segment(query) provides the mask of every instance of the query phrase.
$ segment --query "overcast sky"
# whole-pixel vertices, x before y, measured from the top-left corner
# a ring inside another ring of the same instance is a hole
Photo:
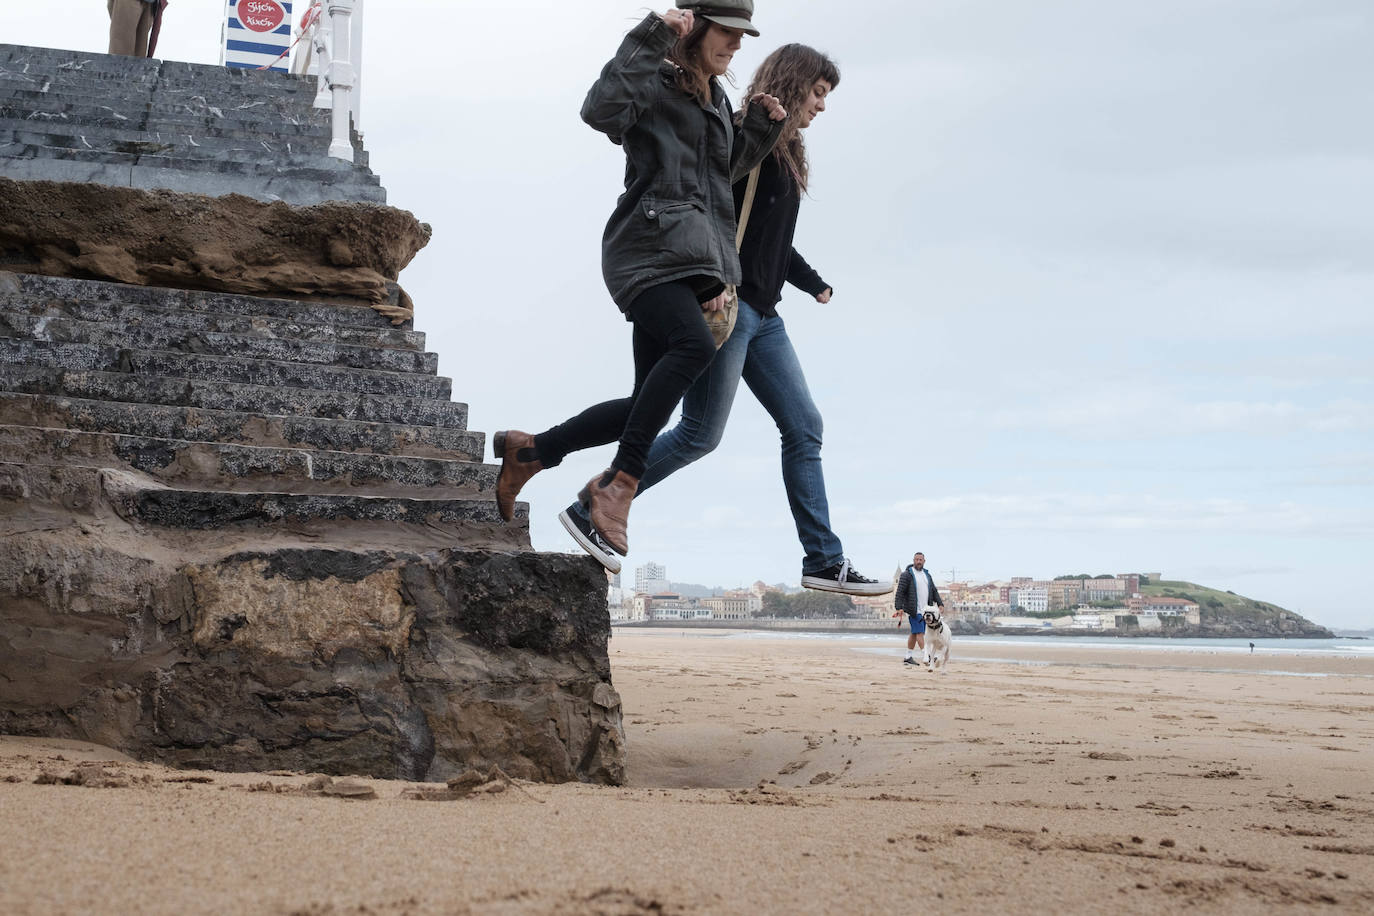
[[[1374,5],[1367,0],[813,0],[760,0],[754,20],[763,37],[746,41],[734,64],[739,94],[763,54],[784,41],[810,42],[839,61],[843,81],[807,135],[814,180],[800,218],[796,247],[836,290],[828,307],[789,287],[780,307],[826,421],[824,459],[834,526],[859,571],[884,576],[922,549],[941,582],[1073,573],[1160,572],[1285,605],[1329,626],[1374,627],[1369,590],[1374,528],[1374,134]],[[433,242],[402,275],[429,343],[477,430],[542,429],[601,399],[626,395],[632,379],[628,332],[599,277],[600,233],[622,184],[623,154],[578,119],[581,97],[645,7],[605,0],[582,3],[372,2],[365,18],[363,131],[391,203],[434,225]],[[776,428],[743,386],[721,449],[643,496],[631,512],[629,574],[647,560],[666,564],[670,580],[715,585],[799,581],[801,555],[781,484]],[[101,0],[2,4],[0,41],[104,51],[107,23]],[[554,516],[614,454],[612,446],[573,456],[526,487],[536,548],[576,551]],[[218,62],[219,0],[173,0],[167,11],[160,57]]]

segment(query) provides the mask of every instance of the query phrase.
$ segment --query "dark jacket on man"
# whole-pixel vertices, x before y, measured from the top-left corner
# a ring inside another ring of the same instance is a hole
[[[922,614],[926,608],[917,608],[918,593],[913,576],[919,574],[926,577],[928,584],[928,597],[929,603],[937,605],[943,610],[943,604],[933,579],[928,570],[924,569],[917,571],[913,565],[909,565],[900,576],[894,599],[894,608],[909,614]]]
[[[728,284],[739,284],[741,277],[734,236],[736,227],[732,183],[746,174],[773,149],[784,123],[771,121],[762,106],[749,106],[736,135],[729,102],[717,80],[711,80],[712,106],[705,106],[676,85],[676,67],[664,58],[678,38],[672,27],[656,14],[650,14],[627,35],[615,57],[607,63],[582,105],[582,120],[625,148],[627,159],[624,190],[607,224],[602,247],[603,276],[612,297],[623,312],[647,288],[692,277],[704,302]]]

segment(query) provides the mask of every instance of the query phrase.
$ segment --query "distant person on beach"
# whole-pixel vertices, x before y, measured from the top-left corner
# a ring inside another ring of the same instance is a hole
[[[736,181],[733,189],[736,219],[745,226],[739,254],[743,278],[738,288],[739,304],[736,325],[711,364],[684,395],[680,422],[654,440],[639,487],[639,493],[714,450],[721,441],[741,379],[745,382],[775,422],[780,433],[782,474],[790,509],[803,551],[801,586],[850,595],[882,595],[892,590],[891,583],[861,576],[846,557],[840,540],[831,527],[821,456],[823,422],[778,308],[784,283],[790,283],[824,306],[830,302],[834,290],[793,247],[800,204],[810,177],[803,133],[825,109],[840,76],[837,65],[823,53],[802,44],[788,44],[772,52],[759,66],[744,96],[761,93],[777,97],[789,114],[778,143],[748,179]],[[583,510],[575,503],[566,513],[577,518]],[[807,316],[814,321],[827,312]]]
[[[108,54],[144,57],[149,56],[150,38],[155,22],[167,0],[107,0],[107,9],[110,19]]]
[[[919,645],[923,656],[920,664],[930,664],[930,655],[926,647],[924,637],[926,626],[923,615],[926,607],[933,604],[943,611],[944,607],[933,578],[925,566],[925,556],[921,551],[913,555],[913,562],[902,572],[897,585],[894,600],[895,609],[908,615],[911,630],[907,643],[907,652],[904,664],[917,665],[913,652]]]
[[[1255,644],[1252,642],[1250,642],[1249,645],[1250,650],[1250,654],[1253,654],[1255,649]]]
[[[517,493],[535,473],[558,465],[571,452],[618,441],[620,446],[609,468],[586,484],[573,508],[560,514],[560,521],[581,547],[613,573],[620,570],[619,556],[628,553],[628,510],[646,470],[651,445],[683,395],[716,355],[716,344],[704,313],[724,310],[727,287],[741,282],[730,186],[772,151],[788,114],[776,97],[760,91],[750,94],[738,126],[718,77],[725,75],[744,34],[758,35],[751,22],[753,0],[677,0],[677,9],[651,14],[630,31],[585,98],[581,113],[584,121],[624,149],[627,162],[625,188],[607,225],[602,244],[602,272],[613,300],[633,326],[634,385],[629,397],[599,403],[536,436],[510,429],[493,436],[494,456],[502,461],[495,497],[501,518],[511,520]],[[541,384],[537,370],[512,346],[508,385]],[[588,360],[605,360],[603,350],[568,354],[570,366],[555,384],[566,384]]]

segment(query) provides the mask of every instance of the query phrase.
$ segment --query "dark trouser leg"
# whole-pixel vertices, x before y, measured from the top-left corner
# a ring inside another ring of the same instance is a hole
[[[638,480],[644,473],[653,439],[663,429],[686,392],[710,363],[716,352],[714,341],[704,319],[695,293],[687,283],[678,282],[655,287],[641,295],[630,309],[635,322],[634,339],[636,367],[636,390],[612,467]]]
[[[611,466],[636,478],[642,476],[650,444],[669,419],[677,403],[714,355],[715,347],[692,288],[684,282],[675,282],[651,288],[636,299],[629,310],[634,322],[633,343],[636,381],[631,396],[594,405],[566,422],[535,436],[535,450],[545,467],[556,466],[571,452],[619,440],[622,446]]]

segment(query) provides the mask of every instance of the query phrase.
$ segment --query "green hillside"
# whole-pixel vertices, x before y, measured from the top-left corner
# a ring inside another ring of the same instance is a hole
[[[1191,582],[1164,580],[1141,585],[1141,594],[1148,596],[1176,597],[1194,601],[1200,606],[1202,627],[1269,633],[1276,635],[1331,635],[1325,629],[1294,612],[1280,606],[1239,595],[1233,592],[1214,589]]]

